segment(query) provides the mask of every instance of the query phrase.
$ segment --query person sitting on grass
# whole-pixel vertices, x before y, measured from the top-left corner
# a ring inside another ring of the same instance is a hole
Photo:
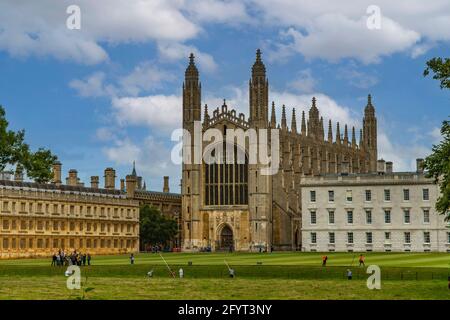
[[[365,268],[365,257],[361,254],[360,253],[359,260],[359,267],[364,266]]]
[[[229,276],[230,278],[234,278],[235,277],[235,273],[234,269],[230,268],[229,271]]]

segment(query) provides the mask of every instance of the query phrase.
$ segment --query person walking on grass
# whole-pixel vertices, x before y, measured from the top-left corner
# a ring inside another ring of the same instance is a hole
[[[322,267],[325,267],[328,259],[327,255],[324,255],[322,258]]]
[[[359,260],[359,267],[364,266],[365,268],[365,257],[361,254],[360,253]]]
[[[56,266],[57,260],[56,254],[53,254],[52,259],[51,267],[52,266]]]
[[[91,264],[91,256],[88,252],[87,257],[87,261],[89,267]]]
[[[134,265],[135,259],[133,252],[132,254],[131,252],[130,259],[130,264],[133,265]]]
[[[348,280],[352,280],[352,271],[349,269],[347,269],[347,278]]]

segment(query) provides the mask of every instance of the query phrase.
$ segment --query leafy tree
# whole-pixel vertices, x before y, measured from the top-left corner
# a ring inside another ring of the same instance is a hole
[[[443,58],[437,57],[430,60],[426,62],[426,68],[423,73],[424,77],[430,74],[430,70],[434,73],[433,78],[440,81],[440,85],[441,89],[445,88],[450,89],[450,58]]]
[[[450,120],[446,120],[442,122],[441,133],[443,140],[438,145],[434,145],[432,149],[432,154],[427,157],[424,162],[424,168],[427,172],[427,176],[435,178],[435,183],[438,183],[440,188],[441,194],[436,204],[436,210],[442,214],[446,214],[446,220],[450,220]],[[450,59],[437,57],[438,58],[433,58],[426,63],[426,68],[423,73],[424,76],[428,76],[431,70],[434,74],[432,78],[440,81],[440,89],[450,89]]]
[[[142,247],[144,248],[148,245],[165,244],[169,241],[174,239],[178,232],[177,222],[175,220],[165,217],[156,207],[145,205],[140,208],[140,238]]]
[[[46,183],[51,180],[53,175],[51,169],[52,165],[57,159],[57,157],[53,155],[50,150],[40,148],[34,153],[30,153],[24,166],[27,171],[27,176],[33,179],[39,183]]]
[[[53,163],[57,158],[48,150],[41,148],[33,153],[30,149],[29,145],[25,143],[25,131],[21,130],[16,132],[8,129],[9,122],[6,119],[6,114],[4,109],[0,104],[0,171],[4,171],[8,165],[15,166],[20,169],[25,168],[28,177],[33,179],[37,182],[44,183],[49,181],[52,176],[51,168]]]
[[[435,183],[438,183],[440,188],[441,194],[436,204],[436,209],[439,213],[447,215],[445,219],[450,220],[450,121],[447,120],[442,123],[441,133],[443,140],[437,145],[433,146],[431,155],[426,158],[424,162],[424,167],[427,171],[427,176],[435,178]]]

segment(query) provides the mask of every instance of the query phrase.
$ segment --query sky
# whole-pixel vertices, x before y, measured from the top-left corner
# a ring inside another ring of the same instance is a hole
[[[181,170],[171,162],[170,153],[176,142],[171,141],[172,130],[181,127],[181,88],[189,54],[194,52],[202,84],[202,104],[207,103],[210,110],[220,106],[225,97],[228,106],[248,115],[248,82],[257,47],[261,49],[270,85],[269,100],[275,102],[279,122],[282,104],[286,105],[289,125],[293,107],[297,114],[310,109],[312,96],[317,97],[317,105],[327,124],[328,119],[360,128],[367,95],[371,93],[378,121],[378,157],[393,162],[395,171],[415,170],[415,158],[425,157],[440,139],[439,126],[450,114],[450,91],[441,90],[437,81],[422,75],[427,60],[435,56],[448,57],[450,48],[450,4],[448,0],[411,1],[364,0],[334,1],[270,0],[120,0],[76,1],[46,0],[34,1],[0,0],[0,104],[4,106],[12,130],[26,129],[26,138],[32,148],[44,147],[52,149],[62,163],[65,177],[69,169],[77,169],[79,177],[89,186],[90,175],[102,175],[105,167],[114,167],[120,179],[130,173],[134,160],[138,174],[142,175],[149,190],[162,190],[163,175],[170,175],[171,191],[178,192]]]

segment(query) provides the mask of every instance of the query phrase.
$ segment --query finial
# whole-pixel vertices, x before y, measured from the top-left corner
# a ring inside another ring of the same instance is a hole
[[[191,64],[195,64],[194,59],[194,55],[192,52],[189,57],[190,63]]]
[[[328,142],[332,143],[333,139],[332,134],[332,124],[331,119],[329,119],[328,130]]]
[[[303,109],[302,113],[301,126],[301,132],[303,136],[306,136],[306,123],[305,116],[305,112]]]
[[[295,108],[293,108],[292,115],[291,124],[291,128],[292,132],[296,133],[297,131],[296,123],[296,119]]]
[[[281,125],[282,129],[283,129],[287,128],[286,117],[285,106],[283,103],[282,108],[282,114]]]
[[[316,99],[314,96],[312,99],[312,106],[315,107],[316,107]]]
[[[259,61],[257,62],[261,61],[261,50],[258,48],[256,52],[256,61]]]
[[[368,105],[372,105],[372,100],[371,102],[372,98],[371,100],[371,94],[368,94]]]
[[[223,105],[226,106],[226,99],[224,97],[223,101]]]
[[[137,176],[136,170],[135,167],[135,161],[133,161],[133,162],[132,176]]]

